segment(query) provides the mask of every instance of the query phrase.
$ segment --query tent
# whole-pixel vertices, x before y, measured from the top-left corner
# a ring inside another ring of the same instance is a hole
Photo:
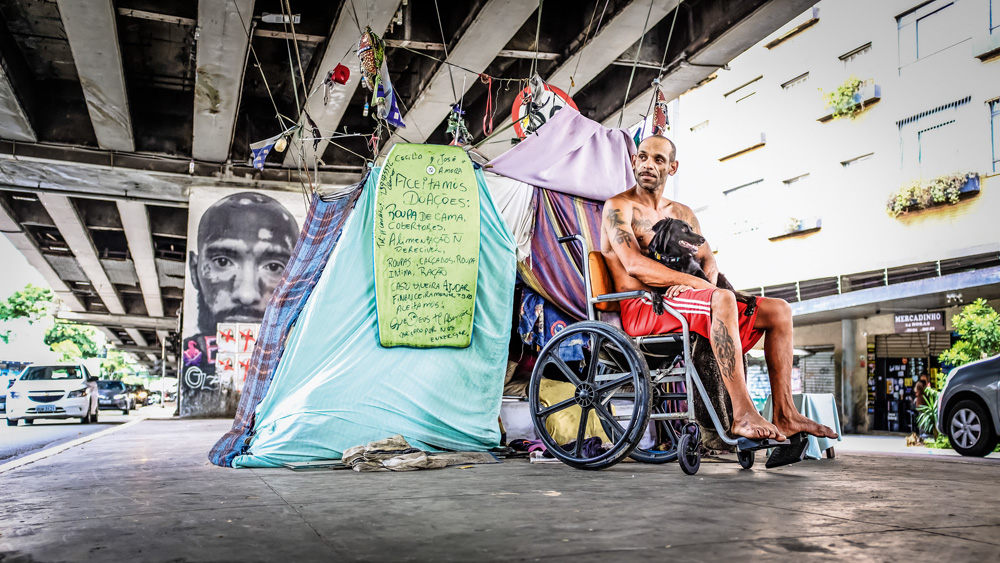
[[[506,366],[516,268],[524,282],[576,320],[585,317],[580,249],[557,244],[556,237],[583,232],[592,248],[598,247],[601,201],[634,183],[627,160],[635,147],[627,131],[606,129],[566,107],[537,132],[486,167],[475,171],[480,205],[480,256],[471,345],[466,348],[385,348],[378,344],[372,259],[373,216],[378,188],[379,168],[333,202],[314,197],[293,256],[265,312],[233,427],[214,446],[208,457],[216,465],[238,467],[274,467],[284,463],[339,458],[345,449],[399,433],[415,448],[481,452],[499,444],[497,423]]]

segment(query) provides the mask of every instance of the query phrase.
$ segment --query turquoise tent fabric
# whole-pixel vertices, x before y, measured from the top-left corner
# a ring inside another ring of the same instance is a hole
[[[378,173],[371,174],[323,273],[291,333],[267,394],[256,409],[254,430],[247,451],[233,460],[233,467],[275,467],[284,463],[340,458],[344,449],[401,433],[415,448],[479,451],[495,447],[499,441],[498,419],[510,331],[515,271],[515,243],[493,203],[481,171],[477,170],[481,206],[480,265],[471,345],[466,348],[382,348],[378,342],[375,309],[372,239],[374,207]]]

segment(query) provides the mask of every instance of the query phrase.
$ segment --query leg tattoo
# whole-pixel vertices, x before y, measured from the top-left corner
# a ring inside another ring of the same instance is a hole
[[[736,377],[736,350],[734,342],[725,325],[720,320],[715,319],[713,323],[713,329],[712,333],[713,341],[716,347],[716,354],[723,376],[726,380],[731,381]]]

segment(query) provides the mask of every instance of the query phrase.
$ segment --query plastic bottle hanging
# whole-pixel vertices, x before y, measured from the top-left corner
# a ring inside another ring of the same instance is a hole
[[[366,117],[369,115],[369,109],[370,109],[368,100],[367,102],[366,100],[363,109],[363,116]]]

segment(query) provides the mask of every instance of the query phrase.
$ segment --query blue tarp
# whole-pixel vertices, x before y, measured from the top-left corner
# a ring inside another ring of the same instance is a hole
[[[371,174],[317,285],[297,320],[266,396],[257,407],[252,438],[247,452],[234,458],[233,467],[274,467],[283,463],[339,458],[345,449],[400,433],[416,448],[470,451],[485,450],[498,445],[500,436],[497,425],[509,341],[515,270],[515,243],[493,203],[481,172],[477,170],[481,207],[480,260],[472,342],[468,348],[382,348],[378,342],[375,309],[372,244],[374,207],[378,173]]]

